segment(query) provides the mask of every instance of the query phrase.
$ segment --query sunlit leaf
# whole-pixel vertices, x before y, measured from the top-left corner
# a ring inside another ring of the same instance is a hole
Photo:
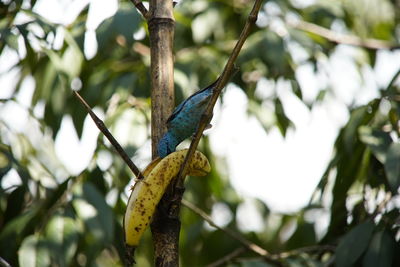
[[[6,42],[8,46],[16,51],[18,51],[19,46],[18,43],[18,36],[13,34],[10,32],[9,34],[8,32],[6,39],[5,37],[6,41]],[[5,33],[3,30],[2,35],[7,33]]]
[[[213,33],[221,33],[222,28],[222,24],[219,12],[217,10],[210,8],[205,12],[195,17],[195,18],[192,23],[193,40],[197,43],[201,43],[205,41],[209,38],[210,38]]]
[[[76,222],[72,218],[60,216],[54,216],[47,225],[46,230],[46,240],[51,244],[50,248],[53,261],[57,262],[61,266],[65,265],[66,266],[70,265],[70,263],[76,252],[78,245],[78,239],[80,230]]]
[[[109,242],[113,239],[114,233],[114,228],[112,212],[110,208],[105,201],[105,197],[90,183],[85,183],[82,188],[78,190],[79,194],[73,202],[73,205],[79,217],[85,222],[88,233],[94,237],[93,242]]]
[[[246,49],[243,50],[239,58],[239,62],[247,62],[251,60],[260,60],[267,69],[267,76],[271,78],[277,79],[279,77],[293,78],[294,74],[292,69],[289,64],[290,54],[286,53],[286,52],[282,38],[274,32],[268,31],[263,32],[258,32],[249,37],[246,42],[247,44]]]
[[[97,40],[99,45],[97,50],[103,52],[105,48],[109,45],[111,41],[115,41],[115,38],[119,35],[123,36],[128,45],[133,42],[133,34],[139,29],[141,18],[136,9],[132,7],[131,3],[122,3],[119,10],[117,12],[113,17],[106,20],[96,29]]]
[[[62,57],[62,68],[69,76],[71,81],[75,77],[79,76],[83,62],[84,58],[83,53],[74,39],[68,31],[65,31],[65,39],[68,45],[68,46]]]
[[[343,137],[344,145],[348,152],[350,152],[354,149],[354,145],[357,139],[358,129],[361,126],[367,123],[374,115],[377,109],[379,102],[375,101],[369,105],[363,106],[356,109],[352,112],[350,119],[345,127],[344,126]]]
[[[1,180],[5,174],[7,174],[10,169],[11,169],[12,165],[11,166],[12,160],[12,156],[9,150],[9,147],[5,145],[0,143],[0,182]]]
[[[50,251],[44,246],[40,245],[41,241],[38,235],[32,235],[25,239],[21,246],[18,254],[19,262],[20,266],[33,267],[41,267],[50,266]]]
[[[262,126],[267,133],[275,124],[276,116],[273,111],[273,109],[269,109],[262,104],[254,100],[249,99],[248,106],[248,111],[250,114],[255,116]]]
[[[386,154],[389,147],[392,142],[392,138],[391,138],[389,133],[377,130],[375,130],[370,127],[363,126],[365,127],[359,127],[360,139],[361,141],[369,146],[375,156],[381,163],[385,163],[386,159]]]
[[[351,25],[357,34],[363,37],[371,36],[375,37],[379,39],[387,38],[391,35],[391,31],[394,23],[394,8],[391,2],[387,0],[362,0],[355,2],[352,1],[345,2],[344,7],[351,17],[353,21]],[[369,7],[360,10],[360,6]]]

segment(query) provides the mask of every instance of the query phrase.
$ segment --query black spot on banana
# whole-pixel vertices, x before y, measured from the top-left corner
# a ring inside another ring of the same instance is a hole
[[[151,219],[156,207],[172,179],[177,175],[183,162],[188,150],[187,149],[174,152],[162,159],[158,158],[154,160],[143,170],[144,180],[137,182],[132,189],[129,199],[124,219],[125,243],[132,249],[138,245],[141,237],[151,221]],[[197,176],[203,176],[210,172],[211,168],[207,158],[201,152],[196,151],[189,165],[188,175]]]

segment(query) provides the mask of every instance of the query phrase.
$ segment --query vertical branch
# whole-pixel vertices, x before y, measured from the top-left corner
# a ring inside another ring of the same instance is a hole
[[[157,155],[157,145],[160,139],[166,130],[166,120],[171,113],[174,105],[173,57],[173,45],[175,21],[173,15],[173,0],[150,0],[149,11],[147,15],[148,20],[151,49],[151,98],[152,102],[151,106],[152,118],[151,122],[152,140],[152,155],[154,159]],[[151,224],[151,228],[154,246],[155,266],[179,266],[179,255],[178,251],[179,245],[179,241],[180,223],[179,218],[170,218],[166,212],[168,205],[171,201],[168,197],[168,191],[165,198],[163,198],[159,204],[156,212],[153,216],[153,220]]]
[[[198,145],[203,132],[211,119],[213,109],[222,89],[226,84],[234,68],[234,63],[236,60],[244,43],[249,35],[251,29],[255,23],[257,19],[259,11],[261,7],[263,0],[255,0],[253,7],[247,19],[246,23],[232,52],[226,64],[222,74],[216,85],[213,93],[206,109],[200,120],[199,126],[191,143],[187,154],[184,162],[181,167],[180,171],[178,175],[177,187],[182,187],[184,178],[186,175],[188,168],[188,163],[192,157]]]
[[[173,8],[172,1],[154,0],[150,1],[149,19],[148,23],[149,27],[151,59],[151,101],[152,121],[151,125],[152,137],[152,154],[154,159],[157,155],[156,145],[166,130],[166,120],[171,113],[174,105],[174,91],[173,68],[173,42],[175,21],[173,15]]]

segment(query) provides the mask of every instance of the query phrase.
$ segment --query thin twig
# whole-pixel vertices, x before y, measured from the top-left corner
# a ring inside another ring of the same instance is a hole
[[[212,115],[215,104],[220,94],[222,89],[226,84],[234,68],[234,63],[239,54],[242,47],[245,41],[249,35],[251,28],[255,23],[257,19],[258,13],[261,7],[263,0],[256,0],[254,4],[253,8],[248,17],[245,25],[233,50],[226,64],[223,72],[220,78],[217,83],[207,107],[205,111],[200,120],[199,126],[191,143],[187,154],[179,172],[176,187],[183,187],[183,182],[188,170],[188,163],[192,157],[198,145],[203,132],[208,124]]]
[[[281,259],[286,258],[300,254],[304,253],[317,252],[322,252],[329,251],[334,252],[336,248],[336,246],[328,244],[324,245],[315,245],[311,246],[303,247],[296,249],[284,252],[282,252],[276,255]]]
[[[394,75],[384,91],[394,91],[392,90],[391,89],[399,77],[400,75],[400,69],[398,69],[396,73]]]
[[[213,227],[225,233],[242,244],[243,245],[242,249],[246,249],[252,251],[266,260],[278,265],[281,266],[282,264],[280,260],[300,254],[304,253],[317,252],[331,251],[332,252],[336,249],[335,245],[328,244],[324,245],[315,245],[303,247],[284,252],[276,253],[273,254],[262,248],[256,244],[248,240],[239,234],[227,228],[223,228],[217,225],[209,215],[204,211],[198,207],[194,204],[182,198],[182,205],[186,207],[201,217]],[[239,255],[244,252],[238,249],[211,264],[207,265],[207,267],[218,266],[226,262],[231,260]],[[387,204],[388,198],[384,198],[386,199],[381,203],[380,207]]]
[[[230,253],[219,259],[205,266],[208,267],[217,267],[222,265],[228,262],[237,257],[243,253],[246,252],[247,249],[244,247],[239,247]]]
[[[141,0],[131,0],[131,1],[143,16],[147,21],[149,16],[149,15],[148,11],[144,5],[143,4]]]
[[[5,267],[11,267],[11,265],[5,260],[1,257],[0,258],[0,266]]]
[[[121,146],[112,135],[107,128],[101,119],[98,118],[91,108],[86,102],[80,95],[77,91],[73,91],[75,95],[78,99],[84,106],[91,117],[98,128],[110,142],[114,147],[117,152],[125,162],[133,173],[137,178],[138,179],[144,179],[143,175],[136,165],[134,164]]]
[[[182,204],[197,214],[210,224],[213,227],[217,228],[217,229],[222,231],[234,239],[241,243],[244,247],[253,252],[261,256],[266,259],[266,260],[275,264],[281,264],[277,260],[273,258],[271,254],[268,251],[254,243],[248,240],[239,234],[233,231],[228,228],[223,228],[219,226],[213,221],[211,217],[202,210],[193,204],[188,201],[184,199],[182,199]]]
[[[384,199],[382,200],[371,215],[372,218],[374,218],[383,212],[383,211],[388,203],[392,198],[392,196],[391,192],[387,192],[385,195]]]
[[[385,41],[376,39],[368,38],[363,39],[357,36],[345,34],[338,33],[331,30],[312,23],[307,22],[303,21],[287,21],[288,25],[294,28],[320,36],[334,43],[343,44],[361,47],[374,50],[385,49],[393,50],[395,49],[399,49],[400,45]]]

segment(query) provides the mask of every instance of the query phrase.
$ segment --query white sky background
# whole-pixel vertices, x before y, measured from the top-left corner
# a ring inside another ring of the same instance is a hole
[[[288,117],[294,122],[295,128],[289,130],[285,139],[276,128],[266,133],[256,119],[246,114],[247,98],[241,90],[233,85],[229,85],[225,91],[223,107],[217,105],[214,113],[213,128],[206,132],[210,137],[212,150],[218,155],[226,157],[231,181],[236,190],[244,196],[258,197],[263,200],[274,210],[280,212],[294,212],[307,204],[314,189],[327,165],[332,153],[333,144],[339,129],[348,119],[347,103],[364,104],[378,95],[378,85],[384,87],[400,67],[400,52],[379,51],[375,69],[364,68],[360,74],[351,58],[359,51],[355,47],[339,46],[332,57],[321,61],[325,73],[314,73],[311,65],[302,65],[295,72],[303,90],[303,94],[306,99],[314,99],[320,90],[328,83],[332,85],[333,95],[328,95],[322,103],[314,106],[310,111],[292,93],[288,84],[281,81],[275,86]],[[85,43],[85,56],[92,57],[96,50],[94,30],[103,19],[114,14],[117,8],[117,0],[74,0],[39,0],[34,11],[54,22],[65,24],[70,23],[86,3],[91,2],[87,25],[88,31]],[[86,119],[81,141],[73,130],[72,119],[66,116],[56,139],[55,152],[69,173],[77,174],[86,168],[92,158],[95,147],[98,130],[90,120]],[[34,84],[28,81],[17,98],[21,105],[13,104],[0,106],[0,115],[17,131],[22,132],[31,131],[32,126],[27,123],[27,113],[23,107],[29,106]],[[11,88],[16,72],[5,73],[8,65],[12,65],[12,53],[0,58],[0,98],[9,97],[12,92]],[[263,80],[257,90],[262,95],[268,95],[274,90],[270,81]],[[295,59],[300,60],[304,52],[301,47],[289,46],[290,51]],[[142,160],[149,158],[150,151],[149,143],[145,143],[138,158]],[[125,130],[130,127],[121,125],[116,137],[129,138]],[[110,164],[105,155],[104,164]],[[123,144],[127,141],[116,138]],[[361,84],[364,78],[368,84]],[[42,112],[39,107],[35,112]],[[102,110],[96,110],[100,115]]]

